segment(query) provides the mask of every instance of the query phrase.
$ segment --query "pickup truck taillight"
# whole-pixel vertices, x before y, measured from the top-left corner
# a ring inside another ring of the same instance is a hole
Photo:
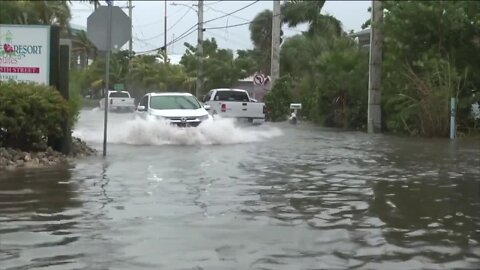
[[[222,103],[221,106],[221,112],[226,112],[226,110],[227,108],[225,103]]]

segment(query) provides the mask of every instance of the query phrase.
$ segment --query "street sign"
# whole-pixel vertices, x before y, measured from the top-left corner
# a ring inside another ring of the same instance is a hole
[[[124,89],[124,84],[122,83],[117,83],[119,84],[114,84],[114,90],[119,91],[123,91]]]
[[[131,37],[131,27],[132,29],[131,19],[118,7],[110,5],[108,6],[101,6],[87,18],[87,36],[90,40],[97,48],[98,50],[106,52],[105,84],[104,93],[105,97],[104,120],[103,156],[106,156],[107,145],[108,99],[109,80],[110,58],[110,52],[114,49],[120,49]]]
[[[255,75],[253,81],[254,85],[263,85],[265,80],[264,76],[260,74],[256,74],[258,75]]]
[[[101,51],[109,51],[113,49],[119,49],[130,39],[132,26],[131,25],[131,19],[122,11],[120,7],[114,6],[100,6],[87,18],[87,36],[92,43]],[[107,46],[108,32],[108,25],[109,13],[111,10],[111,46]]]

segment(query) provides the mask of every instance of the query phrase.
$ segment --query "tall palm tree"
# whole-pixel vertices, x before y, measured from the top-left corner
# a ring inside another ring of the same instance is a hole
[[[89,4],[93,4],[94,5],[94,9],[96,10],[98,6],[99,8],[100,4],[100,0],[81,0],[78,2],[89,2]],[[73,1],[69,0],[70,4],[73,3],[71,2]]]
[[[251,39],[254,45],[254,53],[259,61],[258,60],[259,71],[265,74],[270,74],[271,45],[272,35],[272,20],[273,14],[271,10],[264,10],[256,15],[256,16],[252,21],[249,26],[250,34]],[[281,36],[283,35],[283,31],[281,31]]]
[[[72,51],[78,55],[80,56],[80,66],[83,70],[84,69],[86,68],[88,64],[88,60],[90,55],[95,52],[96,49],[92,42],[88,39],[87,34],[86,32],[82,30],[82,31],[78,32],[72,39]]]
[[[57,25],[61,28],[62,34],[68,33],[69,26],[69,22],[71,18],[71,14],[68,2],[64,0],[60,1],[32,0],[21,0],[17,1],[2,1],[0,5],[0,23],[21,24],[34,24]]]
[[[282,5],[282,12],[283,22],[288,24],[289,27],[294,27],[302,23],[309,23],[308,35],[315,35],[327,32],[332,33],[338,36],[343,33],[341,22],[331,15],[324,15],[320,13],[325,3],[325,0],[310,1],[302,0],[291,0]]]

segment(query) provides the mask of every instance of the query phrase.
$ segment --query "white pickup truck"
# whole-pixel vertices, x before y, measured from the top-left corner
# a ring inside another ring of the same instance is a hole
[[[108,91],[108,103],[109,101],[108,107],[110,111],[128,111],[132,112],[135,111],[135,102],[134,104],[135,99],[130,96],[129,92],[125,91]],[[105,99],[103,98],[99,101],[100,108],[104,110],[105,103]]]
[[[265,119],[266,108],[264,103],[258,102],[250,98],[247,91],[239,89],[220,88],[222,89],[214,89],[208,92],[208,93],[203,100],[209,112],[212,116],[218,115],[221,117],[228,118],[245,119],[252,123],[263,123]]]

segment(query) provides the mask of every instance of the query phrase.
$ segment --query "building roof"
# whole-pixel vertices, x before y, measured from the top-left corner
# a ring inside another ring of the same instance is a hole
[[[365,29],[351,34],[349,34],[349,36],[354,38],[357,37],[362,37],[369,36],[371,32],[371,28],[367,28],[369,29]]]

